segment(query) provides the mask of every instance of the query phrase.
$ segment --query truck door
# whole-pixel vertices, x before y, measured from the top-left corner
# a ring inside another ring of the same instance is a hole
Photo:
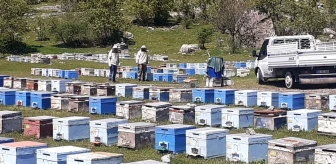
[[[271,75],[270,71],[268,69],[268,60],[267,51],[267,47],[269,43],[269,39],[266,39],[263,43],[259,53],[258,59],[257,57],[258,66],[260,69],[263,75],[263,77],[270,77]]]

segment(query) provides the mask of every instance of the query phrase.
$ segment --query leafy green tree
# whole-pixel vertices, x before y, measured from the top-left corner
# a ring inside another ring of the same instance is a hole
[[[213,29],[210,27],[202,27],[198,33],[197,38],[198,41],[200,45],[200,49],[206,49],[205,44],[209,42],[210,42],[211,37],[213,34]]]
[[[35,27],[35,31],[37,35],[37,41],[45,41],[49,39],[47,36],[48,27],[46,19],[44,19],[40,17],[38,17],[37,20],[37,26]]]

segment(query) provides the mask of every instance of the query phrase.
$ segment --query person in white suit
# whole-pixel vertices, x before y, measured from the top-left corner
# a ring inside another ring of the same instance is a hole
[[[136,58],[136,63],[138,67],[138,77],[139,81],[146,81],[147,66],[149,63],[149,58],[147,49],[145,45],[143,45],[136,55],[135,60]]]
[[[117,45],[114,45],[112,49],[109,51],[108,58],[108,64],[110,68],[110,75],[109,80],[112,82],[116,82],[116,79],[117,69],[120,64],[119,55],[119,51]]]

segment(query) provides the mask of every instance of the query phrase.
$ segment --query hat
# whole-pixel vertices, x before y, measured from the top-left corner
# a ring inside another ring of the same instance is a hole
[[[115,45],[111,48],[114,49],[118,49],[117,45]]]
[[[142,44],[141,49],[146,49],[146,47],[147,46],[143,45]]]

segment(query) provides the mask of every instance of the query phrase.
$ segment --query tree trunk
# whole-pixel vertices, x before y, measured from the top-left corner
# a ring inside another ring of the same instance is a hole
[[[236,49],[235,40],[235,34],[233,33],[229,34],[231,35],[231,53],[234,54],[236,53]]]

